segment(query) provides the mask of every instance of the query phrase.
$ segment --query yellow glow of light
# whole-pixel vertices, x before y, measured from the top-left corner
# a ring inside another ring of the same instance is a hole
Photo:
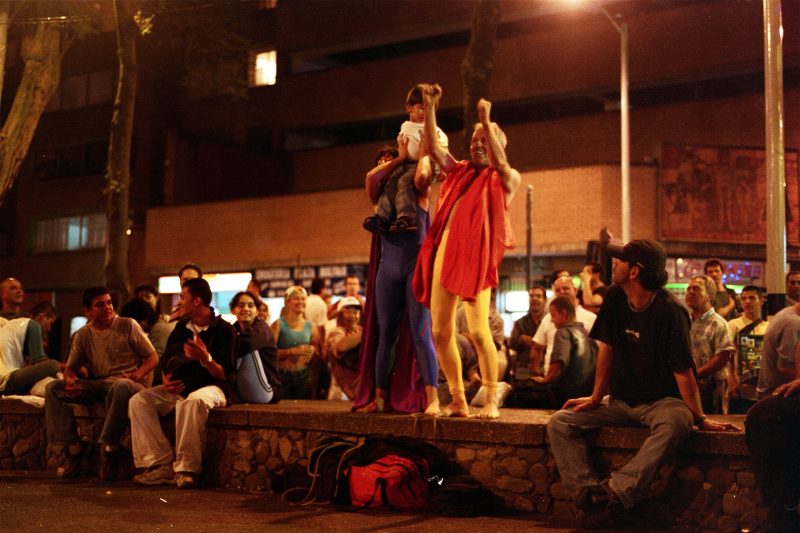
[[[202,276],[209,284],[212,292],[225,292],[245,290],[252,276],[250,272],[241,272],[239,273],[209,274]],[[161,276],[158,281],[158,289],[160,294],[179,294],[181,290],[179,276]]]
[[[255,62],[255,71],[254,82],[256,86],[271,85],[276,85],[277,67],[277,51],[272,50],[256,54]]]

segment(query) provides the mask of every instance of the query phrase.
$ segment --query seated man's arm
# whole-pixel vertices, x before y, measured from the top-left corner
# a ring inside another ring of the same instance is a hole
[[[358,330],[348,334],[344,334],[341,338],[336,345],[337,351],[340,354],[344,353],[360,345],[362,340],[362,332]]]
[[[132,380],[138,382],[144,382],[146,377],[157,367],[159,360],[157,353],[153,350],[137,368],[134,372],[130,373],[127,377]]]
[[[795,379],[787,383],[781,385],[776,388],[773,393],[773,396],[780,396],[789,397],[795,395],[800,389],[800,343],[798,343],[795,349],[795,366],[794,370],[795,374]],[[779,370],[783,373],[786,371],[778,365]]]
[[[546,384],[551,382],[555,380],[560,374],[564,366],[564,362],[559,360],[557,361],[551,361],[547,372],[545,376],[537,376],[530,378],[533,380],[540,383]]]
[[[225,369],[217,362],[212,357],[207,347],[199,336],[194,339],[187,340],[184,345],[184,355],[188,358],[198,361],[208,372],[213,378],[222,381],[226,379]]]
[[[797,368],[800,363],[797,358],[800,357],[800,342],[795,346],[794,362],[790,363],[786,358],[782,357],[780,351],[778,353],[778,357],[776,363],[776,367],[780,374],[788,378],[793,378],[797,375],[800,378],[800,373],[798,373]]]
[[[480,99],[477,105],[477,110],[479,119],[485,131],[489,146],[489,151],[488,155],[492,166],[497,170],[501,177],[503,182],[503,186],[506,192],[506,206],[509,205],[521,181],[521,177],[518,171],[509,165],[505,150],[490,119],[491,103],[484,99]]]
[[[613,350],[611,346],[601,341],[597,341],[598,347],[598,352],[596,366],[594,389],[590,397],[579,398],[568,400],[563,407],[564,409],[571,408],[576,412],[588,409],[593,409],[599,406],[607,392],[609,384],[611,372],[611,366],[613,358]]]
[[[676,371],[673,373],[682,399],[691,412],[698,428],[705,431],[741,431],[741,428],[729,423],[718,423],[706,418],[703,413],[697,381],[691,367],[682,371]]]
[[[541,375],[540,368],[541,370],[543,356],[547,347],[534,341],[533,340],[530,349],[530,355],[529,364],[532,374],[537,375]]]
[[[544,377],[533,377],[534,381],[546,384],[554,381],[559,377],[563,369],[567,367],[571,361],[571,356],[573,349],[573,341],[572,337],[566,328],[560,328],[556,331],[553,343],[548,370]]]
[[[509,347],[519,352],[527,350],[531,347],[533,341],[532,337],[524,333],[519,321],[515,322],[510,336],[508,342]]]

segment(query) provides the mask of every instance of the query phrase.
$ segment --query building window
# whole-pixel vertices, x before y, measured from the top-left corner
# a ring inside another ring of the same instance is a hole
[[[258,0],[258,9],[263,10],[274,9],[277,5],[277,1],[279,0]]]
[[[81,215],[40,220],[34,223],[31,244],[32,253],[60,252],[64,251],[83,250],[102,248],[105,244],[106,238],[106,214]]]
[[[90,143],[78,145],[46,148],[33,151],[34,170],[35,178],[39,181],[49,181],[87,176],[103,175],[105,171],[108,152],[108,141],[98,141]]]
[[[114,90],[114,74],[112,70],[100,71],[77,75],[63,78],[46,108],[46,112],[74,109],[111,102]]]
[[[254,63],[252,83],[253,86],[275,85],[277,73],[277,50],[270,50],[254,54]]]

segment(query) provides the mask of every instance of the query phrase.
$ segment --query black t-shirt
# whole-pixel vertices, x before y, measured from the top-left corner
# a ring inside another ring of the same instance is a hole
[[[630,308],[625,291],[620,286],[610,286],[589,337],[611,346],[613,350],[610,380],[610,395],[631,405],[651,402],[667,397],[681,398],[673,373],[694,367],[690,349],[690,320],[687,312],[667,290],[659,290],[650,305],[639,313]]]

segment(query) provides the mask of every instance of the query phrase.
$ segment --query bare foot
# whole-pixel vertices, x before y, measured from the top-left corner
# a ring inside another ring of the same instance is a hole
[[[440,405],[437,399],[428,405],[425,410],[423,414],[431,416],[438,416],[440,413]]]
[[[375,398],[375,399],[357,411],[357,412],[362,413],[379,413],[384,411],[384,402],[382,398]]]
[[[480,409],[476,415],[477,418],[490,419],[495,419],[499,418],[500,414],[497,405],[493,403],[488,403]]]
[[[449,417],[469,417],[469,408],[465,400],[454,399],[452,403],[442,411],[442,415]]]
[[[426,408],[424,411],[424,415],[435,416],[439,416],[440,406],[438,396],[438,388],[431,386],[425,386],[426,396]]]

